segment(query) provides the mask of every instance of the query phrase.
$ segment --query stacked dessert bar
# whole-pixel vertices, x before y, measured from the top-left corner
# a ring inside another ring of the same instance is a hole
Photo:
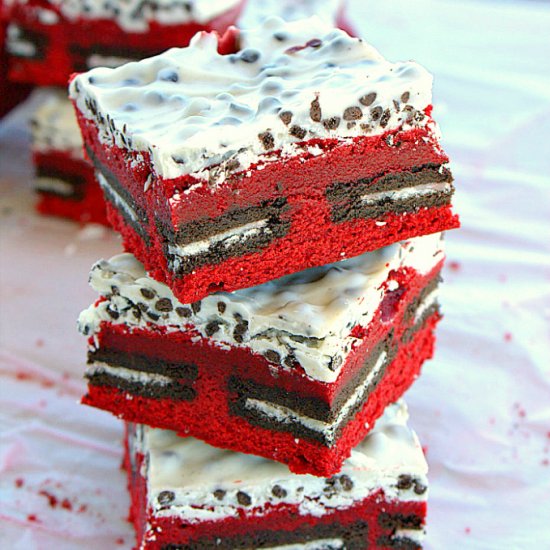
[[[444,259],[442,232],[459,225],[451,209],[452,179],[431,112],[431,76],[416,63],[390,63],[366,43],[315,19],[287,23],[273,17],[254,30],[196,34],[188,47],[114,69],[98,68],[73,78],[70,89],[89,158],[93,163],[106,199],[109,220],[121,234],[127,252],[93,265],[89,280],[100,298],[80,315],[79,328],[88,338],[88,391],[82,402],[109,411],[127,421],[126,460],[139,548],[348,548],[417,548],[423,531],[426,493],[426,467],[416,440],[407,427],[405,405],[396,403],[418,375],[424,361],[433,355],[435,327],[440,318],[436,292]]]

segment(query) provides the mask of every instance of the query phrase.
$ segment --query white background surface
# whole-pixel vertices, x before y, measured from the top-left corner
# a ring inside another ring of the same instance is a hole
[[[437,354],[408,395],[412,423],[426,448],[431,480],[427,549],[550,549],[550,78],[550,4],[544,1],[509,2],[438,0],[351,0],[351,16],[361,33],[390,59],[416,59],[435,74],[435,116],[443,129],[443,143],[452,160],[457,185],[456,206],[462,217],[462,229],[448,234],[448,262],[441,301],[446,315],[440,326]],[[95,298],[86,284],[90,264],[121,250],[116,235],[96,227],[80,228],[70,222],[38,217],[33,211],[25,120],[28,108],[0,123],[0,379],[0,547],[10,549],[132,548],[134,532],[125,521],[129,503],[121,470],[121,424],[109,415],[77,404],[84,387],[81,377],[85,361],[85,341],[76,331],[76,315]]]

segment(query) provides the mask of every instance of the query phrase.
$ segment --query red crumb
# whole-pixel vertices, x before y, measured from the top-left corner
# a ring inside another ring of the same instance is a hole
[[[541,463],[544,466],[549,466],[550,464],[550,460],[546,458],[542,460]]]
[[[70,377],[69,373],[65,372],[62,375],[62,379],[65,381],[70,379]]]
[[[72,503],[66,498],[64,498],[61,503],[61,507],[67,510],[72,510]]]
[[[125,541],[124,540],[122,537],[118,537],[120,538],[117,538],[115,542],[119,545],[123,545]]]
[[[470,527],[466,527],[465,529],[465,533],[469,535],[471,533],[471,529]]]
[[[503,274],[499,275],[499,281],[503,283],[507,282],[508,278],[507,275]]]
[[[87,505],[83,504],[81,504],[78,509],[77,512],[79,513],[83,513],[87,511],[88,507]]]
[[[37,339],[35,343],[36,347],[43,347],[44,345],[44,340],[40,338],[38,339]]]
[[[449,261],[448,264],[449,269],[452,271],[456,272],[460,271],[461,268],[461,264],[457,261]]]
[[[38,381],[41,383],[42,387],[49,388],[54,386],[54,381],[41,379],[31,373],[20,371],[16,373],[16,379],[23,381]]]
[[[39,521],[36,515],[34,514],[30,514],[27,516],[27,520],[33,522]]]
[[[496,423],[496,419],[495,417],[491,417],[489,418],[489,422],[491,425],[495,425]]]
[[[422,446],[422,450],[424,455],[427,456],[428,452],[428,446]]]
[[[58,499],[52,494],[47,491],[43,490],[41,490],[40,492],[39,490],[39,495],[46,497],[48,499],[50,507],[54,508],[57,507],[58,503]]]
[[[24,480],[21,478],[17,478],[15,481],[15,485],[18,489],[19,488],[23,487],[24,483]]]
[[[506,332],[504,335],[504,339],[506,342],[510,342],[512,339],[512,334],[510,332]]]
[[[546,433],[548,439],[550,439],[550,431],[548,431],[547,434]]]

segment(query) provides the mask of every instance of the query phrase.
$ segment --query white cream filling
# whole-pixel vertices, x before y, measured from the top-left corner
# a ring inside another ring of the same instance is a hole
[[[321,539],[299,544],[292,544],[268,547],[264,550],[338,550],[344,548],[344,542],[340,539]],[[247,550],[253,550],[252,548]]]
[[[425,537],[425,531],[423,528],[419,529],[406,529],[397,529],[393,535],[392,539],[407,538],[416,542],[421,543]]]
[[[450,192],[453,186],[449,183],[426,183],[398,190],[386,191],[362,195],[361,200],[366,203],[375,202],[385,199],[390,199],[394,201],[406,200],[412,197],[428,195],[433,193],[446,192]]]
[[[311,430],[322,433],[330,446],[334,443],[336,432],[345,419],[350,410],[363,398],[371,383],[381,370],[386,362],[387,354],[384,350],[377,359],[376,363],[362,384],[357,387],[340,411],[334,421],[330,422],[326,422],[305,416],[287,407],[263,401],[253,398],[246,398],[245,407],[250,410],[256,410],[275,420],[284,424],[292,423],[296,422]]]
[[[87,373],[90,375],[104,373],[109,374],[122,379],[147,385],[151,384],[160,385],[166,385],[174,382],[174,379],[166,376],[155,373],[142,372],[122,367],[112,367],[104,362],[96,361],[88,366]]]
[[[213,245],[222,241],[230,240],[224,243],[227,248],[239,240],[245,240],[258,234],[263,230],[269,221],[265,219],[246,224],[242,226],[228,230],[212,236],[207,239],[195,242],[185,245],[169,245],[169,253],[183,257],[196,255],[205,252]]]
[[[141,225],[141,221],[139,217],[135,211],[119,193],[113,188],[102,174],[98,171],[96,171],[96,178],[99,184],[104,190],[106,189],[110,196],[114,201],[116,206],[122,210],[135,224]]]
[[[74,191],[74,186],[70,183],[56,178],[48,177],[39,177],[35,179],[35,189],[39,191],[49,192],[53,192],[57,193],[61,195],[68,196],[72,195]]]
[[[431,307],[438,302],[439,290],[437,287],[431,291],[424,299],[419,305],[415,313],[414,321],[415,323],[420,320],[425,312]]]

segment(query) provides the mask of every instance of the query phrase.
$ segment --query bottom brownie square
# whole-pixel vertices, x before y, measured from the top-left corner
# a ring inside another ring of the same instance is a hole
[[[427,488],[427,465],[416,435],[407,427],[408,413],[403,401],[387,407],[373,429],[352,452],[338,475],[326,478],[291,473],[285,465],[262,458],[215,448],[193,438],[181,438],[173,432],[127,423],[126,455],[125,460],[131,497],[131,517],[136,529],[138,548],[172,550],[217,548],[222,549],[308,549],[322,550],[380,548],[409,550],[421,547],[426,512]]]

